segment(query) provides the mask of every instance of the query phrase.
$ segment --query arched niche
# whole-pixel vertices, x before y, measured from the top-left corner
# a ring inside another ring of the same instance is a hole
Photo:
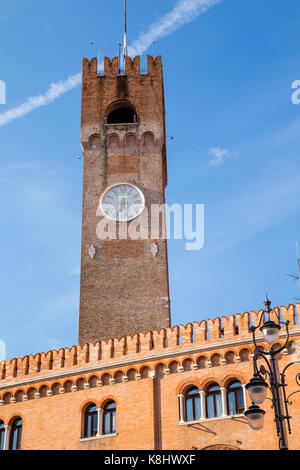
[[[155,149],[155,140],[154,135],[152,132],[148,132],[144,134],[142,138],[142,148],[143,152],[148,153],[150,153],[154,151]]]
[[[107,139],[107,143],[108,153],[111,154],[120,153],[120,139],[118,135],[116,134],[110,134]]]
[[[137,151],[137,138],[135,134],[128,134],[125,138],[125,154],[135,155]]]

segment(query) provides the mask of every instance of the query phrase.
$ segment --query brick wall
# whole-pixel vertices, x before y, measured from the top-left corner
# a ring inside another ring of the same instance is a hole
[[[253,345],[248,329],[250,319],[257,319],[257,313],[218,318],[213,321],[184,325],[115,340],[54,351],[39,355],[2,362],[0,388],[0,420],[9,425],[15,416],[23,417],[23,427],[22,448],[27,449],[189,449],[223,445],[243,449],[276,449],[278,445],[271,402],[267,401],[261,406],[266,411],[264,431],[252,431],[242,417],[225,417],[212,420],[205,420],[195,425],[179,424],[178,395],[192,384],[204,391],[213,382],[226,388],[231,379],[238,379],[243,385],[252,378],[253,368],[251,357]],[[82,440],[82,413],[87,403],[94,403],[100,408],[110,398],[117,403],[117,436]],[[300,328],[296,321],[296,309],[291,305],[280,309],[281,318],[290,320],[291,336],[286,349],[281,354],[280,369],[300,355]],[[299,449],[300,407],[299,394],[295,394],[291,409],[293,434],[289,437],[290,449]],[[296,365],[289,368],[287,378],[289,394],[299,389],[294,377],[299,370]],[[284,327],[280,333],[280,345],[285,341]],[[202,331],[211,330],[210,339],[206,339]],[[300,304],[297,304],[298,315],[300,312]],[[212,336],[217,324],[217,333]],[[227,321],[232,325],[226,329]],[[239,321],[240,329],[235,328]]]
[[[166,175],[165,144],[165,116],[163,82],[161,58],[152,59],[149,55],[147,73],[141,75],[139,56],[133,60],[126,58],[125,75],[118,75],[118,58],[111,60],[105,58],[103,76],[97,76],[97,59],[83,60],[81,141],[84,152],[82,243],[79,338],[79,344],[137,333],[170,326],[170,318],[167,254],[167,245],[165,240],[151,240],[149,223],[149,236],[147,240],[113,240],[105,241],[97,239],[96,228],[101,218],[98,209],[101,196],[108,186],[125,182],[135,184],[143,191],[146,201],[146,208],[150,208],[152,204],[163,204],[165,200]],[[107,114],[116,103],[124,101],[133,105],[137,112],[139,122],[126,125],[106,124]],[[90,246],[96,247],[96,255],[92,260],[87,252]],[[153,256],[151,248],[155,241],[158,247],[157,255]]]

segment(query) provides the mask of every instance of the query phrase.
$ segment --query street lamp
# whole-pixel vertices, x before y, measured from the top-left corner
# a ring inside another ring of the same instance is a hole
[[[288,411],[288,406],[292,404],[289,399],[291,395],[300,392],[300,390],[294,392],[287,397],[286,392],[287,385],[285,381],[286,370],[291,366],[295,364],[300,364],[300,361],[290,362],[284,369],[282,373],[278,374],[276,367],[276,356],[287,346],[289,338],[289,321],[281,322],[279,316],[274,310],[278,323],[276,323],[270,318],[271,308],[271,303],[266,295],[265,305],[265,309],[261,314],[258,325],[249,327],[253,336],[253,340],[255,347],[255,353],[253,358],[254,376],[246,386],[252,404],[244,414],[251,428],[255,430],[259,430],[263,428],[265,411],[261,409],[258,405],[263,403],[267,397],[267,389],[271,389],[273,407],[274,411],[277,434],[279,437],[279,446],[280,450],[288,450],[284,421],[287,420],[289,434],[291,434],[290,420],[291,418]],[[272,347],[267,351],[257,345],[255,333],[259,328],[262,333],[264,341]],[[277,342],[279,338],[281,326],[279,325],[284,325],[286,330],[286,340],[283,346],[276,349],[273,347]],[[258,370],[257,360],[262,357],[268,367],[266,369],[262,364]],[[300,372],[296,376],[296,383],[300,387]],[[279,394],[282,388],[283,397]]]

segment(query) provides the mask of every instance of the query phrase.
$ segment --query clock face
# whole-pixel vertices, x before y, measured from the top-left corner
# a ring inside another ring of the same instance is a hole
[[[100,203],[101,208],[104,215],[112,220],[120,222],[126,222],[132,220],[141,214],[145,206],[145,199],[141,190],[132,184],[124,183],[120,183],[107,189],[102,196]]]

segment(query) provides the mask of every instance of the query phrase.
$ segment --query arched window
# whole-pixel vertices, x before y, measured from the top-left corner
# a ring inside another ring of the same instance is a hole
[[[117,433],[116,432],[116,405],[114,401],[109,401],[105,406],[103,410],[103,433],[104,435]]]
[[[137,114],[135,109],[133,105],[129,102],[123,101],[124,102],[119,102],[112,105],[111,109],[107,116],[107,124],[129,124],[137,122]]]
[[[5,426],[3,421],[0,421],[0,451],[4,449],[5,430]]]
[[[196,387],[192,387],[187,390],[187,391],[185,395],[185,421],[193,421],[200,420],[201,416],[201,406],[199,389]]]
[[[11,428],[10,437],[10,442],[9,449],[12,450],[17,450],[21,449],[22,426],[22,419],[19,417],[14,420]]]
[[[242,387],[240,382],[238,381],[232,381],[227,388],[227,394],[228,414],[230,415],[241,414],[245,411],[244,398]]]
[[[98,413],[96,405],[92,404],[91,404],[86,408],[85,412],[84,433],[84,437],[87,438],[94,437],[97,435],[98,429]]]
[[[212,384],[207,388],[206,393],[206,402],[207,418],[211,418],[218,417],[222,415],[222,402],[221,391],[219,385],[216,384]]]

